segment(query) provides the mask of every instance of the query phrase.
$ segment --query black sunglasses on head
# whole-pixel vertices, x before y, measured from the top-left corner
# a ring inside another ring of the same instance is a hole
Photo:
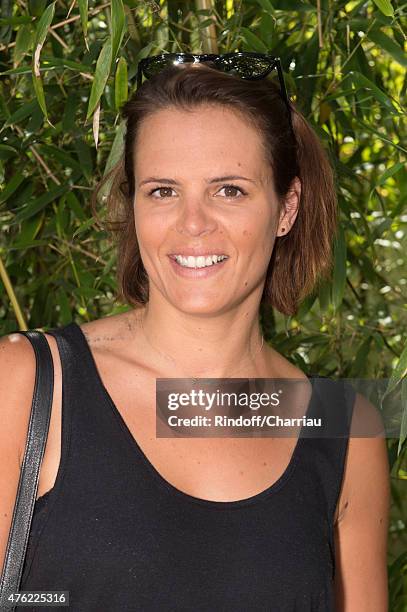
[[[148,79],[161,71],[168,66],[184,63],[191,63],[210,62],[215,69],[238,76],[243,79],[250,80],[257,80],[265,78],[273,69],[277,69],[279,79],[281,95],[287,107],[291,130],[292,128],[291,111],[283,74],[280,58],[268,54],[253,52],[233,52],[222,54],[167,53],[156,55],[141,59],[138,65],[137,78],[137,88],[139,88],[142,82],[142,76]]]

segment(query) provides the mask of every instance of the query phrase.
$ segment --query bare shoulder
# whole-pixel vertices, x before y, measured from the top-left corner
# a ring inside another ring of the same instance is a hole
[[[376,503],[384,514],[389,495],[389,467],[384,425],[380,412],[363,394],[356,393],[354,402],[352,419],[342,489],[339,504],[340,508],[338,520],[350,515],[355,512],[368,512],[369,508],[373,509]]]
[[[13,359],[24,356],[28,357],[33,354],[30,341],[22,334],[18,333],[12,333],[0,337],[0,359],[2,359],[4,363],[12,363]],[[34,359],[33,363],[35,363]]]
[[[2,398],[0,413],[1,424],[0,431],[1,448],[13,449],[19,457],[24,446],[30,412],[35,381],[36,369],[36,363],[35,354],[30,342],[24,335],[17,333],[12,333],[0,338],[0,394]]]
[[[35,383],[36,367],[35,355],[30,342],[23,334],[13,333],[0,338],[0,491],[0,564],[2,565],[20,473],[20,464],[25,445],[31,409],[33,392]]]
[[[367,398],[356,393],[351,435],[349,439],[341,502],[341,512],[335,527],[335,542],[337,569],[335,577],[335,602],[339,609],[372,610],[388,610],[387,553],[388,529],[390,506],[390,479],[386,440],[384,433],[380,414]]]
[[[362,394],[356,393],[353,410],[348,452],[348,468],[345,475],[348,479],[349,488],[356,490],[361,483],[361,479],[365,478],[365,486],[374,489],[374,483],[380,487],[387,478],[389,469],[384,425],[382,417],[378,409]]]
[[[133,310],[115,315],[108,316],[88,322],[82,323],[80,327],[87,340],[88,344],[92,347],[92,350],[108,350],[113,349],[128,339],[137,325],[137,314],[136,317]]]
[[[385,429],[383,419],[380,412],[364,395],[357,392],[355,396],[351,426],[351,438],[364,438],[385,437]]]

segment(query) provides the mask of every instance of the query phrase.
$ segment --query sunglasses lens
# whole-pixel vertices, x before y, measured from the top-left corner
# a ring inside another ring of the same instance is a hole
[[[168,58],[162,57],[155,58],[151,58],[149,62],[144,66],[143,70],[145,77],[149,78],[153,76],[158,73],[166,67],[171,64],[173,60]]]
[[[169,54],[167,58],[165,55],[161,56],[149,58],[149,62],[144,66],[143,71],[144,75],[149,78],[160,72],[162,70],[169,66],[171,66],[182,63],[189,63],[194,61],[194,56],[190,54],[177,55]]]
[[[221,71],[235,75],[243,79],[259,79],[265,77],[275,65],[272,59],[254,55],[234,55],[232,54],[215,58],[206,59],[205,63],[211,65]],[[171,53],[160,56],[150,57],[143,68],[143,72],[146,78],[150,78],[160,72],[167,67],[175,65],[178,63],[187,63],[197,61],[196,55],[188,54],[169,54]]]
[[[252,78],[259,78],[268,72],[272,66],[270,59],[253,56],[228,56],[230,57],[219,58],[218,65],[223,71],[235,74],[241,78],[251,79]]]

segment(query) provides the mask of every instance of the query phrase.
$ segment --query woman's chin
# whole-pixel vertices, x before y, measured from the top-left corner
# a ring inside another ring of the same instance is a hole
[[[207,292],[199,294],[199,292],[189,291],[191,292],[182,292],[176,295],[169,296],[172,304],[176,308],[186,314],[201,314],[214,315],[218,314],[225,309],[226,305],[223,300],[221,303],[219,300],[219,293],[215,294],[210,294]]]

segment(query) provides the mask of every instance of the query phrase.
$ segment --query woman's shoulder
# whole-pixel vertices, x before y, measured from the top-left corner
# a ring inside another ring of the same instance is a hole
[[[133,310],[126,312],[112,315],[79,324],[79,326],[85,338],[88,347],[91,352],[102,379],[107,383],[113,378],[122,374],[127,371],[133,375],[140,376],[147,371],[140,334],[139,312]]]
[[[107,350],[112,350],[116,347],[121,346],[132,338],[134,338],[134,334],[138,326],[138,315],[131,311],[108,316],[79,324],[79,326],[92,350],[100,351]]]
[[[384,423],[379,411],[363,394],[356,392],[354,398],[352,417],[345,463],[344,475],[339,504],[340,508],[339,518],[343,519],[345,514],[349,515],[360,510],[361,513],[368,510],[369,504],[374,502],[377,497],[383,497],[387,484],[389,470],[387,452],[386,437]]]

